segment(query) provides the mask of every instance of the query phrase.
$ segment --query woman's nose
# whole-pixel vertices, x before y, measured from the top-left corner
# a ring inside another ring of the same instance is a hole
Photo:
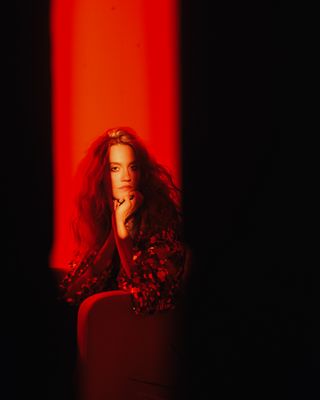
[[[131,175],[129,170],[125,170],[123,171],[122,180],[127,181],[131,181]]]

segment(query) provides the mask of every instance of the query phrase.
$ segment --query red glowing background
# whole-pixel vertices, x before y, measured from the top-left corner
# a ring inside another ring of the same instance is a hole
[[[179,91],[179,19],[178,0],[163,0],[159,1],[141,0],[68,0],[52,0],[50,14],[52,74],[54,193],[54,238],[51,256],[51,266],[57,268],[65,268],[70,258],[73,244],[69,221],[72,204],[72,186],[76,168],[90,142],[107,128],[119,125],[132,126],[144,140],[153,155],[171,171],[179,186],[181,182],[180,160]]]

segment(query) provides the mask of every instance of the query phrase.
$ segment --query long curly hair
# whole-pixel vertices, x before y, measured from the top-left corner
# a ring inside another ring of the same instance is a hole
[[[181,191],[174,182],[172,176],[164,166],[155,161],[133,129],[128,127],[116,127],[107,130],[93,141],[89,147],[86,154],[79,164],[77,174],[79,181],[75,201],[75,207],[72,222],[72,227],[75,240],[80,251],[86,252],[102,246],[111,229],[112,201],[112,192],[109,167],[109,150],[112,145],[119,144],[126,144],[133,148],[140,173],[138,189],[143,194],[143,202],[138,211],[146,234],[165,228],[171,227],[179,234],[181,230],[182,217],[181,212]]]

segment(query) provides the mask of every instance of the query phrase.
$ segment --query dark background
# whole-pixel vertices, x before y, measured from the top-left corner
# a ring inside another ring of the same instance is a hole
[[[186,239],[195,252],[194,273],[190,289],[187,329],[189,333],[189,371],[188,386],[192,398],[230,399],[239,396],[254,398],[315,399],[319,397],[319,349],[317,269],[315,263],[317,246],[312,235],[312,225],[317,226],[313,188],[318,179],[314,169],[314,157],[309,132],[314,132],[314,106],[312,93],[315,81],[312,10],[293,5],[265,2],[209,4],[182,1],[182,106],[184,187]]]
[[[305,210],[305,204],[301,198],[302,187],[297,163],[302,161],[302,152],[291,153],[294,130],[302,127],[305,121],[301,99],[296,101],[303,88],[297,53],[301,54],[301,27],[293,27],[290,10],[262,3],[247,6],[240,2],[226,3],[222,6],[205,2],[181,1],[182,148],[185,225],[185,238],[193,253],[193,271],[188,300],[186,324],[186,399],[229,398],[235,394],[259,399],[267,395],[271,398],[308,399],[318,398],[319,347],[316,327],[314,265],[307,262],[305,240],[308,230],[300,231],[301,209]],[[2,339],[3,390],[10,392],[10,398],[54,399],[70,399],[60,366],[68,367],[60,341],[63,330],[61,313],[56,304],[55,282],[47,266],[52,237],[53,187],[51,141],[52,132],[49,21],[49,1],[40,1],[12,2],[3,9],[2,19],[5,24],[3,54],[5,69],[2,94],[6,105],[3,123],[2,156],[2,186],[5,203],[2,209],[2,227],[5,246],[3,265],[3,312]]]

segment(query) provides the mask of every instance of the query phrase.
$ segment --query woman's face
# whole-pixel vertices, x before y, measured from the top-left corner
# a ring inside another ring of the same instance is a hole
[[[114,199],[121,199],[130,192],[137,190],[140,174],[134,152],[133,148],[131,146],[123,144],[115,144],[110,147],[109,156],[109,164],[111,180],[112,190],[112,195]]]

